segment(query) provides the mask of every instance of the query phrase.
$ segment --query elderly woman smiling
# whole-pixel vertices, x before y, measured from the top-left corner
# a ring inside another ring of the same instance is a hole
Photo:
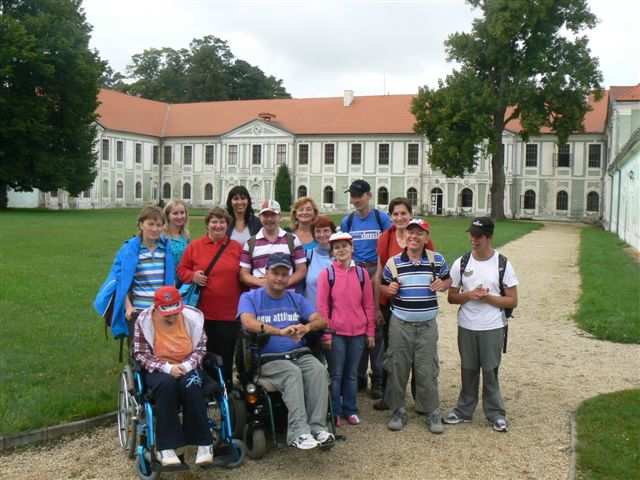
[[[203,312],[205,319],[204,327],[207,335],[207,350],[222,357],[225,380],[230,383],[232,379],[233,353],[240,323],[236,321],[237,307],[241,291],[239,279],[239,261],[242,248],[238,242],[231,241],[227,233],[231,220],[229,215],[223,208],[212,208],[204,219],[207,231],[204,236],[191,242],[185,251],[178,267],[178,276],[184,282],[192,282],[202,286],[198,308]],[[212,268],[208,267],[216,259]],[[208,276],[204,273],[209,269]]]

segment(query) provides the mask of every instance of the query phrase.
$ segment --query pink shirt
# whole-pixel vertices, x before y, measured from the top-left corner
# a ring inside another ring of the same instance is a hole
[[[329,319],[329,296],[328,268],[321,272],[317,281],[317,308],[323,317],[328,319],[330,329],[335,330],[338,335],[349,336],[357,336],[365,334],[369,337],[375,337],[375,309],[372,285],[368,273],[364,269],[364,288],[361,288],[354,262],[347,270],[339,263],[333,260],[332,264],[335,270],[335,284],[331,290],[332,304],[332,315]]]

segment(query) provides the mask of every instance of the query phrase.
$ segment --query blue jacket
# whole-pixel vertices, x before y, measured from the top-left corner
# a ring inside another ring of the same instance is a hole
[[[141,241],[140,237],[136,235],[125,242],[116,255],[111,269],[105,281],[99,290],[94,301],[94,308],[100,315],[104,315],[108,308],[111,301],[114,301],[111,325],[112,334],[115,338],[126,337],[129,333],[125,315],[125,299],[131,287],[135,275]],[[173,258],[168,248],[166,237],[162,237],[158,241],[166,249],[164,276],[164,285],[175,285],[175,267]]]

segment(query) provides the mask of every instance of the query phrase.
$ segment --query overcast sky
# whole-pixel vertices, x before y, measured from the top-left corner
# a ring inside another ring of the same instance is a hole
[[[260,67],[265,73],[283,79],[285,88],[296,98],[341,96],[346,88],[354,91],[355,95],[415,93],[420,85],[437,86],[437,81],[451,71],[452,65],[446,62],[443,42],[451,32],[470,30],[474,12],[463,0],[385,1],[327,0],[251,1],[159,0],[84,0],[88,22],[94,27],[91,44],[114,69],[123,73],[132,55],[153,47],[187,48],[192,39],[211,34],[227,41],[234,55]],[[605,86],[636,84],[640,82],[640,42],[637,36],[640,0],[590,0],[591,7],[601,23],[588,34],[593,54],[599,58]]]

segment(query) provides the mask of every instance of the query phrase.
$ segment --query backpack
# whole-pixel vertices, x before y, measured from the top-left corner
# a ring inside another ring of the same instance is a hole
[[[328,271],[328,282],[329,286],[328,297],[328,303],[329,311],[328,315],[329,319],[331,318],[333,305],[332,302],[332,290],[335,283],[336,277],[335,269],[332,263],[327,269]],[[355,264],[356,271],[360,285],[362,291],[364,291],[365,279],[365,270],[361,265]]]
[[[385,231],[385,229],[382,223],[382,219],[379,210],[374,208],[373,210],[378,225],[381,233]],[[348,233],[351,232],[352,225],[355,214],[355,212],[351,212],[348,217],[347,220],[347,228],[346,232]]]
[[[398,282],[398,270],[394,260],[392,259],[396,256],[391,256],[388,260],[386,265],[392,273],[392,281]],[[433,278],[434,279],[436,278],[435,255],[433,251],[425,248],[426,254],[431,267]]]
[[[504,297],[505,290],[503,281],[508,259],[503,255],[499,253],[499,262],[498,266],[500,295]],[[471,256],[471,252],[467,252],[461,257],[460,266],[460,283],[462,283],[463,274],[469,261]],[[507,352],[508,323],[505,323],[505,332],[503,349],[503,353]],[[508,309],[503,309],[506,319],[512,318],[513,308],[506,308]]]

